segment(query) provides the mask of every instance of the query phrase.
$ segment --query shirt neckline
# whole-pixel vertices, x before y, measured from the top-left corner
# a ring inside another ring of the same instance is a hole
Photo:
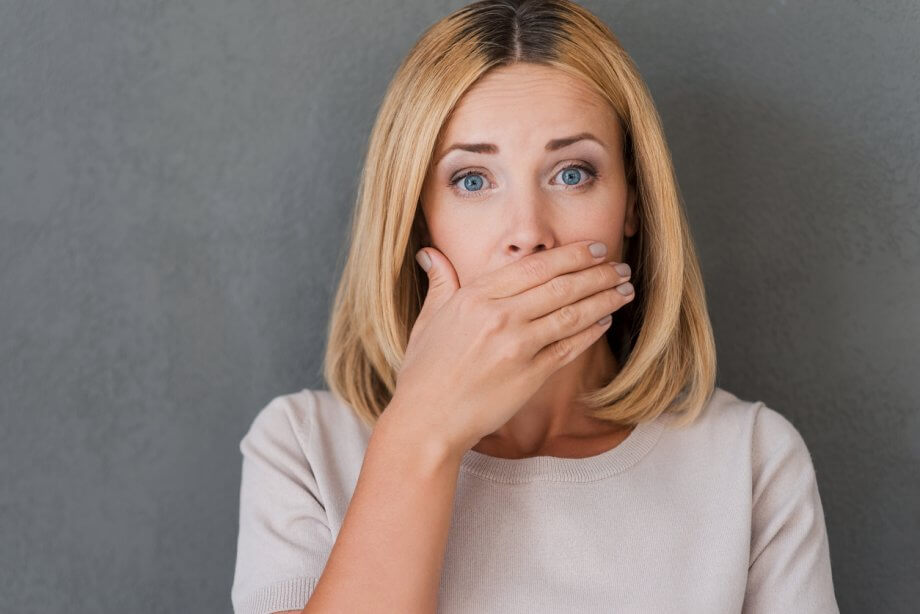
[[[495,457],[470,449],[465,452],[461,461],[461,471],[487,480],[504,483],[523,483],[539,481],[562,482],[587,482],[602,479],[624,472],[634,465],[648,453],[659,439],[664,427],[665,413],[650,421],[639,423],[624,440],[612,448],[596,455],[580,458],[567,458],[542,455],[517,459]]]

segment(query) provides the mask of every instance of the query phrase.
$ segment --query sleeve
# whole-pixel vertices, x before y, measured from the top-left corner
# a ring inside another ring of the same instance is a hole
[[[324,568],[333,544],[323,504],[319,497],[317,483],[304,451],[309,441],[309,420],[283,395],[270,401],[257,415],[239,445],[242,456],[238,541],[231,601],[235,614],[266,614],[272,612],[302,609],[306,604]]]
[[[793,424],[781,414],[760,403],[755,418],[753,449],[751,551],[748,578],[742,612],[748,614],[791,612],[802,614],[839,614],[832,581],[828,536],[812,458],[804,440]]]

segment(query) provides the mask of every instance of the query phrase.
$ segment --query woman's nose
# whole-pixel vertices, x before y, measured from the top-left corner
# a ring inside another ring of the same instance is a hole
[[[550,249],[556,246],[556,241],[550,217],[550,208],[536,195],[528,195],[526,199],[511,207],[512,212],[507,218],[506,236],[504,241],[508,254],[517,257],[522,257],[541,250]]]

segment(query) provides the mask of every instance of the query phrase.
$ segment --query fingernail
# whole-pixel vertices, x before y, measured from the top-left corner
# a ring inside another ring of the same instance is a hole
[[[615,270],[617,271],[619,275],[625,277],[630,275],[631,270],[630,266],[626,263],[619,263],[614,266]]]
[[[634,290],[633,285],[629,282],[625,282],[616,287],[617,291],[624,295],[628,295],[632,294]]]
[[[596,242],[589,245],[589,250],[594,257],[601,257],[605,255],[607,251],[607,248],[605,244],[601,242]]]
[[[431,265],[431,260],[426,251],[423,249],[418,251],[416,255],[416,260],[426,273],[430,269]]]

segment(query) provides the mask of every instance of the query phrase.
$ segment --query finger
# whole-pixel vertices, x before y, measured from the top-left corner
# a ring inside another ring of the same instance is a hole
[[[574,334],[555,341],[542,348],[533,358],[532,363],[537,371],[543,374],[544,379],[573,360],[588,348],[608,330],[612,322],[612,317],[604,325],[593,322],[582,330]]]
[[[594,256],[588,247],[595,243],[600,243],[607,249],[604,243],[592,240],[583,240],[529,255],[477,279],[475,285],[480,286],[489,298],[502,298],[515,295],[546,282],[559,275],[583,269],[603,261],[606,256],[606,250],[601,256]]]
[[[423,253],[428,256],[429,267],[425,270],[428,277],[428,289],[418,319],[425,319],[440,309],[460,287],[457,274],[450,260],[435,247],[426,247],[418,253],[416,259],[424,270],[423,263],[427,261],[420,255]]]
[[[571,336],[589,327],[605,316],[615,311],[634,298],[635,293],[630,282],[625,282],[617,287],[604,290],[580,300],[562,307],[544,316],[524,325],[524,336],[535,354],[548,345]],[[625,296],[622,291],[630,291]]]
[[[509,303],[508,309],[519,317],[533,320],[546,315],[566,305],[570,304],[604,290],[617,286],[630,278],[631,272],[623,275],[614,267],[623,263],[608,261],[582,270],[557,276],[538,286],[506,299]]]

